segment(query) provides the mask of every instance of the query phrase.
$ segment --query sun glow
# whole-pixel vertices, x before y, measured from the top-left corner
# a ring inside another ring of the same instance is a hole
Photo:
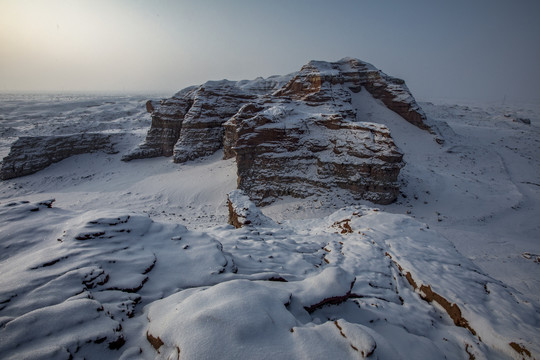
[[[142,53],[147,50],[143,44],[150,42],[150,35],[139,29],[144,20],[137,8],[126,7],[120,8],[120,2],[92,1],[8,1],[0,2],[1,25],[2,29],[0,37],[0,72],[2,76],[16,82],[20,88],[27,88],[37,81],[50,87],[70,90],[74,83],[84,84],[83,87],[88,89],[103,88],[103,83],[109,81],[118,82],[112,87],[121,88],[132,85],[127,80],[119,81],[113,79],[114,75],[129,79],[133,73],[143,72],[143,68],[150,66],[150,58]]]

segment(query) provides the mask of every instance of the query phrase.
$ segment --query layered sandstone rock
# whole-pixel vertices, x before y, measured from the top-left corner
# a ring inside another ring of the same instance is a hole
[[[387,75],[369,64],[356,59],[346,58],[336,62],[312,61],[293,74],[249,81],[210,81],[200,86],[187,88],[176,94],[170,99],[148,103],[147,108],[152,114],[152,125],[145,142],[135,151],[125,156],[123,160],[144,157],[173,155],[174,162],[183,162],[212,154],[217,150],[223,148],[225,158],[235,157],[238,168],[238,187],[246,192],[258,205],[267,204],[282,196],[305,197],[331,191],[336,188],[348,190],[354,197],[385,204],[394,201],[398,193],[397,177],[403,164],[402,157],[385,126],[366,122],[359,117],[351,101],[353,92],[367,91],[386,106],[414,125],[430,131],[425,115],[402,80]]]
[[[225,158],[235,157],[237,165],[238,187],[246,192],[257,205],[265,205],[282,196],[290,196],[303,198],[312,195],[321,195],[337,189],[347,189],[356,199],[364,199],[383,204],[394,201],[399,191],[397,177],[402,166],[402,155],[394,144],[389,131],[384,125],[355,121],[347,116],[353,111],[345,102],[338,107],[321,102],[319,106],[314,105],[317,101],[308,104],[303,101],[292,101],[285,99],[272,102],[246,105],[232,118],[225,125],[224,152]]]
[[[180,163],[200,157],[210,155],[222,147],[223,129],[222,124],[237,112],[241,105],[254,100],[257,94],[251,94],[243,91],[238,87],[236,82],[222,80],[224,81],[210,81],[199,87],[191,94],[192,104],[183,119],[182,128],[173,151],[173,156],[174,162]]]
[[[152,124],[144,143],[122,158],[126,161],[138,158],[174,155],[174,162],[182,162],[209,155],[223,147],[223,123],[233,116],[243,105],[261,100],[266,101],[275,98],[287,98],[293,101],[303,100],[306,104],[316,105],[322,103],[335,107],[339,112],[343,112],[344,104],[350,103],[351,92],[358,92],[365,89],[391,109],[413,124],[423,129],[429,130],[425,115],[407,88],[403,80],[389,76],[369,64],[356,59],[346,58],[336,62],[312,61],[305,65],[298,72],[283,76],[274,76],[266,79],[260,78],[249,81],[210,81],[202,85],[186,88],[168,99],[147,102],[147,109],[152,115]],[[347,117],[354,117],[354,110],[349,106]]]
[[[123,156],[122,160],[127,161],[135,159],[162,156],[173,156],[174,162],[179,163],[209,155],[222,148],[223,129],[222,124],[235,114],[242,105],[253,101],[260,96],[271,93],[288,81],[291,76],[274,76],[266,79],[260,78],[250,81],[209,81],[202,85],[189,87],[182,90],[169,99],[147,102],[147,110],[152,116],[152,122],[151,127],[144,142],[137,148]]]
[[[122,157],[122,160],[129,161],[134,159],[155,157],[160,156],[171,156],[175,145],[178,140],[182,126],[183,119],[185,115],[189,110],[193,102],[189,95],[193,92],[193,88],[187,88],[176,94],[171,98],[162,100],[159,102],[149,100],[146,104],[147,111],[152,114],[152,120],[151,127],[148,132],[145,141],[137,148]]]
[[[104,151],[110,153],[115,153],[114,145],[115,139],[121,135],[119,134],[87,133],[80,134],[51,136],[35,136],[19,137],[17,141],[11,146],[10,153],[2,160],[2,167],[0,171],[0,178],[4,180],[31,174],[36,172],[52,164],[60,161],[74,155],[98,151]]]
[[[275,94],[279,96],[289,96],[295,99],[302,99],[308,101],[314,96],[320,101],[331,101],[342,94],[327,93],[327,97],[321,97],[318,93],[332,85],[344,85],[340,87],[333,86],[336,90],[346,88],[356,93],[365,88],[374,98],[379,99],[390,109],[397,113],[406,120],[418,127],[428,130],[425,114],[417,103],[407,87],[404,80],[392,77],[379,70],[372,65],[353,58],[345,58],[337,62],[333,63],[321,61],[312,61],[305,65],[301,69],[291,81]]]

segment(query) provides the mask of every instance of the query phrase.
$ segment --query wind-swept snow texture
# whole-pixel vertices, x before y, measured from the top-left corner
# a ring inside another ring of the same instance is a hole
[[[165,158],[142,159],[129,163],[121,162],[122,153],[142,140],[151,118],[143,114],[145,101],[139,98],[64,97],[58,100],[4,96],[0,108],[1,154],[20,136],[76,133],[77,126],[92,132],[126,132],[115,154],[99,152],[70,157],[29,176],[0,181],[0,359],[155,359],[326,358],[421,359],[540,359],[540,274],[538,233],[540,209],[538,109],[421,104],[446,143],[437,145],[431,134],[405,122],[392,111],[385,112],[367,92],[360,92],[351,99],[360,117],[388,126],[407,163],[400,174],[401,194],[397,203],[375,209],[370,203],[357,204],[343,190],[325,198],[283,199],[258,210],[237,188],[234,159],[220,160],[221,154],[177,165]],[[238,228],[227,224],[231,207],[239,219]]]

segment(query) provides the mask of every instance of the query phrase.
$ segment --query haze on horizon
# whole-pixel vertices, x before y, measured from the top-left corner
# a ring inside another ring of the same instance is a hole
[[[446,98],[497,101],[540,101],[540,45],[540,2],[533,0],[485,0],[448,2],[427,0],[402,1],[342,0],[332,2],[300,0],[255,1],[251,0],[220,1],[68,0],[0,0],[0,92],[83,91],[138,92],[171,94],[187,86],[224,78],[235,80],[290,73],[312,59],[332,61],[349,56],[369,62],[388,74],[405,79],[413,94],[422,101]]]

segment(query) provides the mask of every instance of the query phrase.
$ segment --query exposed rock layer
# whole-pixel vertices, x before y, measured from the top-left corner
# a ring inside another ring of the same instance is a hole
[[[174,155],[174,162],[182,162],[210,154],[222,147],[221,143],[223,132],[221,125],[237,112],[244,105],[260,98],[287,97],[293,100],[302,100],[308,103],[317,102],[333,102],[348,97],[347,91],[359,92],[363,87],[388,107],[413,124],[423,129],[429,129],[425,115],[407,88],[403,80],[389,76],[369,64],[356,59],[346,58],[334,63],[313,60],[304,66],[299,72],[283,76],[274,76],[266,79],[260,78],[250,81],[210,81],[202,85],[189,87],[180,91],[172,97],[159,102],[149,101],[146,107],[152,115],[152,124],[145,141],[139,148],[124,156],[126,161],[138,158]],[[331,86],[335,92],[327,92],[322,97],[320,91]]]
[[[34,136],[20,137],[11,147],[9,155],[4,158],[0,172],[0,178],[4,180],[31,174],[43,169],[48,166],[74,155],[98,151],[103,151],[111,153],[115,152],[112,139],[119,134],[86,133],[81,134],[50,136]]]
[[[290,82],[275,94],[279,96],[287,95],[295,99],[320,102],[334,100],[333,93],[328,93],[321,98],[320,94],[321,90],[332,86],[337,90],[339,85],[356,93],[365,88],[374,98],[379,99],[390,109],[397,113],[406,120],[418,127],[428,130],[429,126],[425,122],[427,118],[405,84],[404,80],[389,76],[376,68],[372,65],[353,58],[345,58],[337,62],[331,63],[320,61],[312,61],[302,67],[302,68]]]
[[[178,163],[209,155],[222,147],[223,129],[222,124],[235,114],[241,106],[254,100],[258,97],[275,91],[290,79],[290,76],[274,76],[266,79],[260,78],[250,81],[209,81],[202,85],[185,88],[174,95],[170,98],[159,101],[149,101],[146,106],[148,112],[152,113],[152,124],[145,140],[139,147],[124,156],[123,160],[128,161],[133,159],[173,155],[174,161]]]
[[[351,94],[364,90],[411,123],[429,131],[425,115],[402,80],[388,76],[371,65],[355,59],[346,58],[334,63],[313,60],[296,73],[249,81],[210,81],[200,86],[186,88],[169,99],[147,103],[147,109],[152,115],[152,126],[145,141],[139,148],[124,156],[124,160],[156,156],[173,156],[174,162],[183,162],[211,154],[220,148],[224,148],[224,158],[236,157],[238,169],[238,187],[244,190],[258,205],[271,203],[278,196],[305,197],[322,193],[336,187],[349,190],[354,196],[380,203],[391,203],[398,194],[397,177],[403,164],[402,155],[395,146],[386,126],[365,122],[357,117],[357,112],[351,103]]]
[[[265,109],[254,106],[246,106],[226,124],[224,153],[226,157],[236,156],[238,179],[238,187],[246,191],[257,204],[264,205],[281,196],[304,197],[326,193],[336,188],[348,189],[355,197],[369,200],[379,203],[389,203],[395,199],[399,190],[396,182],[402,163],[402,155],[395,146],[386,127],[378,124],[349,121],[339,113],[324,113],[329,110],[326,106],[320,106],[315,113],[301,104],[296,106],[286,101],[286,111],[282,109],[283,103],[265,104]]]

